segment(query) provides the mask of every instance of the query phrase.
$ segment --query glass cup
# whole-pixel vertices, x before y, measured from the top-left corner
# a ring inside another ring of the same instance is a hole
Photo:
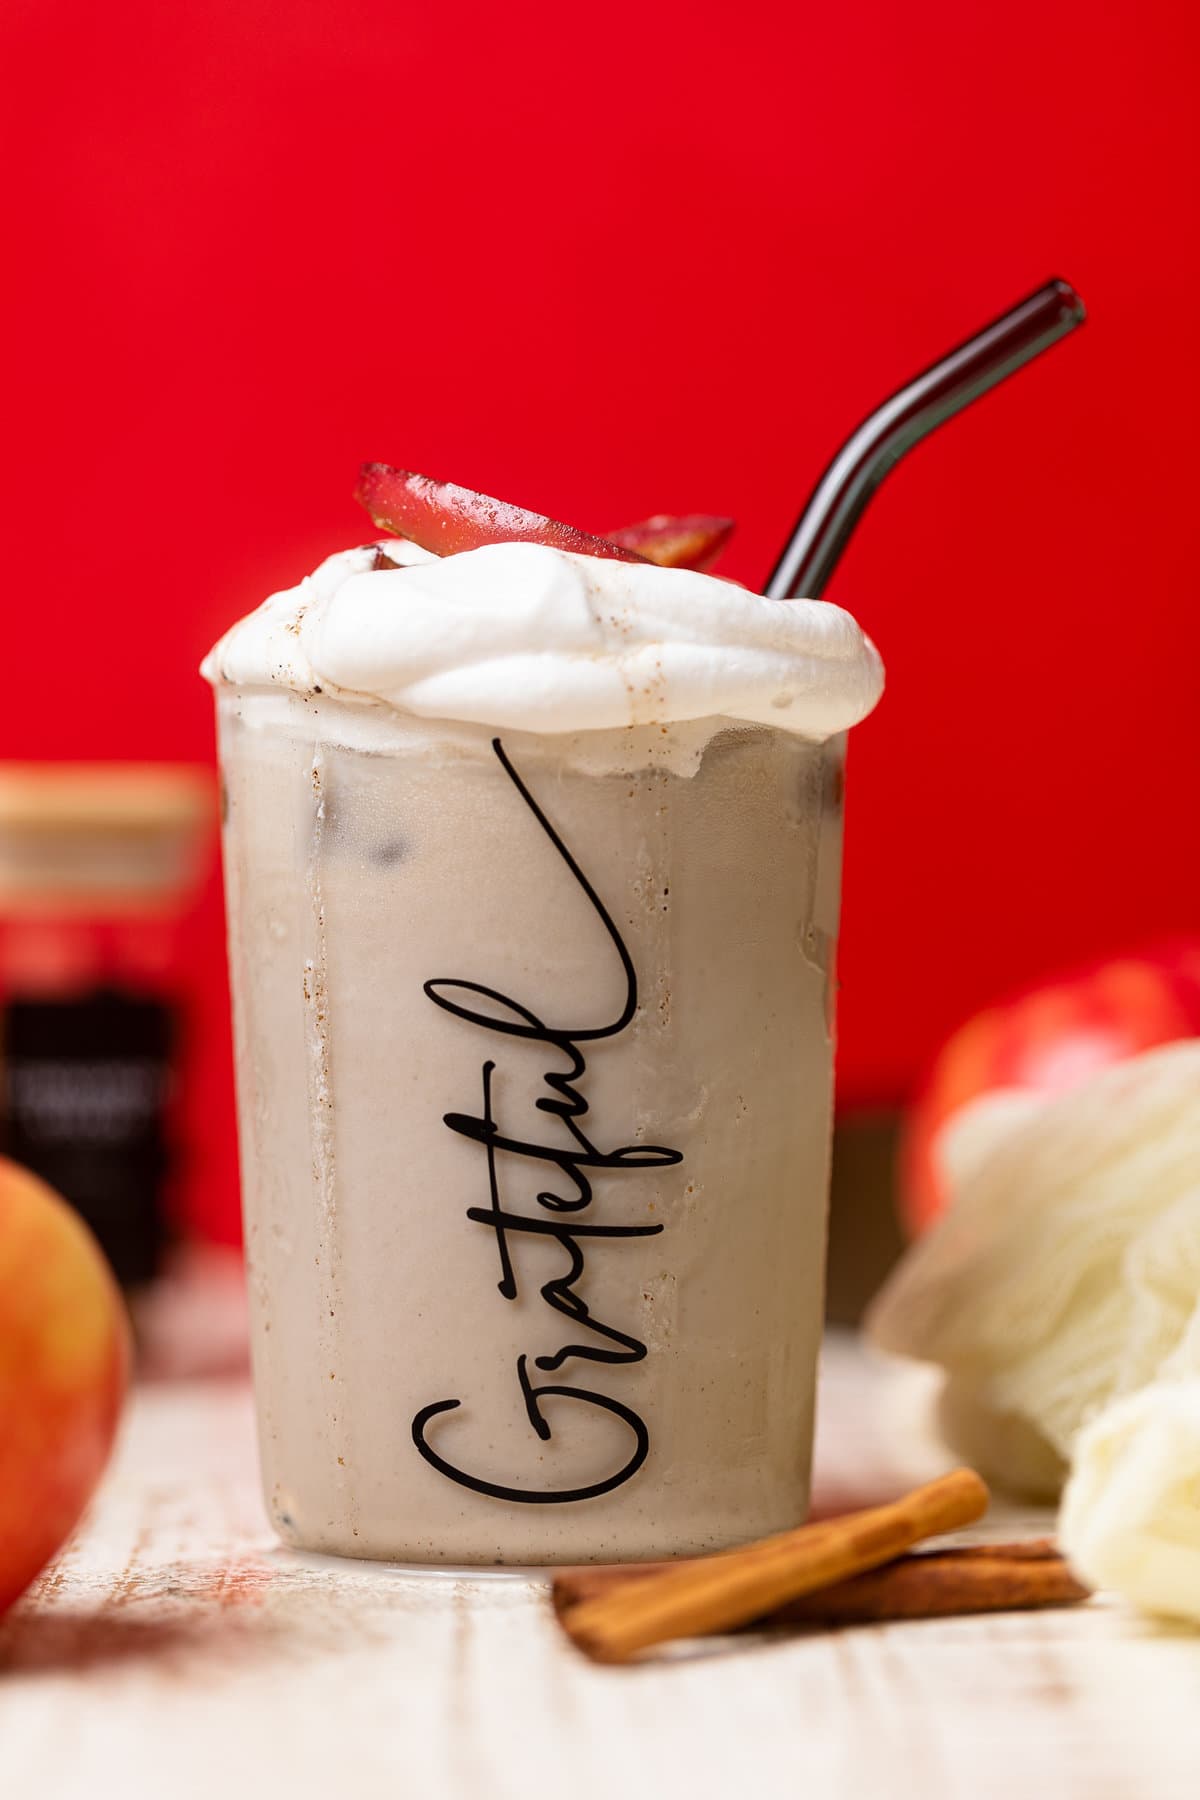
[[[529,1564],[666,1557],[714,1550],[799,1523],[806,1510],[822,1300],[831,1113],[833,959],[839,891],[843,746],[723,720],[556,737],[396,718],[385,747],[362,731],[363,710],[328,697],[221,687],[217,699],[226,806],[224,842],[255,1377],[266,1502],[280,1536],[310,1550],[428,1563]]]

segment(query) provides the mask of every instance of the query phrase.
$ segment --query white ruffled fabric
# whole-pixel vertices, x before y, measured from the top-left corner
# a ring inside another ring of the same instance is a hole
[[[1060,1541],[1072,1564],[1092,1586],[1115,1590],[1144,1610],[1200,1623],[1200,1377],[1158,1381],[1108,1406],[1076,1439],[1072,1473],[1063,1498],[1059,1524]]]
[[[1053,1496],[1074,1464],[1062,1521],[1064,1544],[1086,1578],[1119,1589],[1144,1606],[1200,1618],[1200,1041],[1190,1040],[1115,1065],[1060,1097],[1002,1093],[976,1103],[951,1123],[942,1144],[953,1200],[950,1211],[908,1254],[870,1312],[868,1332],[883,1348],[940,1365],[946,1373],[941,1425],[954,1447],[994,1480],[1026,1492]]]

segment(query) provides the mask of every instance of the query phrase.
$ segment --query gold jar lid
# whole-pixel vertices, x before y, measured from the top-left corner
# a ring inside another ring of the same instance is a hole
[[[193,765],[106,763],[12,763],[0,763],[0,911],[25,913],[50,909],[115,911],[123,908],[158,907],[179,897],[198,877],[214,806],[214,777],[208,769]]]

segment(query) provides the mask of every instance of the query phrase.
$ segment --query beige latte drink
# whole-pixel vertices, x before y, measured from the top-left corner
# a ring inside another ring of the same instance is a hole
[[[870,707],[878,688],[878,662],[850,619],[831,607],[765,601],[693,573],[605,564],[530,545],[504,545],[385,571],[351,551],[235,628],[212,657],[228,803],[225,847],[255,1374],[266,1499],[279,1535],[309,1549],[433,1563],[537,1563],[665,1556],[711,1550],[796,1523],[806,1508],[815,1365],[821,1326],[831,1089],[831,1003],[840,860],[841,730]]]

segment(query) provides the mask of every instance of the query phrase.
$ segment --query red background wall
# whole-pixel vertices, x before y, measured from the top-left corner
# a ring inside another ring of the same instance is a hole
[[[211,706],[193,670],[216,633],[265,594],[365,531],[348,494],[358,460],[378,456],[454,477],[598,529],[660,508],[730,510],[742,523],[729,572],[761,580],[828,453],[889,387],[1054,272],[1077,282],[1092,311],[1088,328],[921,448],[878,496],[830,591],[876,635],[889,666],[890,693],[853,745],[843,964],[842,1095],[852,1101],[898,1098],[947,1027],[1005,986],[1089,954],[1197,923],[1195,506],[1196,10],[1189,0],[1116,0],[1086,8],[860,0],[837,8],[695,3],[419,7],[390,0],[131,0],[106,9],[65,0],[8,0],[0,30],[7,293],[2,755],[209,758]],[[224,1003],[215,894],[201,959],[208,1214],[224,1230],[234,1221]]]

